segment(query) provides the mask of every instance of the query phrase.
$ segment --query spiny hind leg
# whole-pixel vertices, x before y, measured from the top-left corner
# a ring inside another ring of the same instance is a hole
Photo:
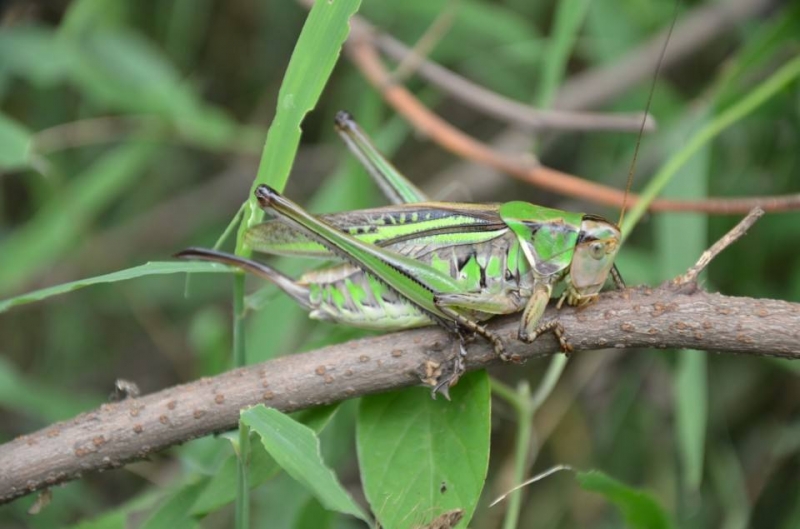
[[[520,327],[518,336],[519,340],[527,343],[531,343],[541,335],[547,332],[552,332],[558,340],[561,348],[563,352],[568,353],[572,352],[572,348],[566,339],[563,325],[559,322],[554,320],[543,324],[538,324],[544,312],[552,294],[552,285],[542,282],[536,281],[533,288],[533,293],[526,306],[520,323]]]

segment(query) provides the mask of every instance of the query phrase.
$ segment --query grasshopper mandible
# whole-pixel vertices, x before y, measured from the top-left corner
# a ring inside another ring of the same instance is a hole
[[[386,160],[349,114],[341,111],[336,117],[336,129],[391,202],[391,206],[314,216],[266,185],[259,186],[255,193],[261,207],[275,218],[249,228],[244,240],[255,251],[270,254],[342,259],[345,263],[310,272],[295,280],[262,263],[213,250],[192,248],[179,252],[178,257],[219,262],[236,266],[274,283],[309,311],[311,318],[378,330],[396,330],[438,324],[458,337],[458,348],[448,372],[435,385],[434,392],[446,392],[464,372],[465,336],[476,333],[489,341],[503,361],[519,360],[506,353],[502,340],[481,323],[495,315],[522,312],[518,338],[529,343],[545,332],[554,332],[565,352],[572,350],[558,321],[539,324],[555,285],[564,281],[565,289],[557,305],[581,306],[595,300],[610,275],[619,289],[625,286],[613,262],[622,242],[619,226],[598,216],[552,209],[520,201],[489,205],[431,201]]]

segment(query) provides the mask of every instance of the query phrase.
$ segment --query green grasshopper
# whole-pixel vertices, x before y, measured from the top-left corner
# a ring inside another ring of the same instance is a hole
[[[391,202],[391,206],[315,216],[264,184],[254,191],[261,207],[275,218],[249,228],[244,241],[256,251],[269,254],[306,256],[325,259],[338,258],[345,263],[310,272],[295,280],[262,263],[213,250],[189,248],[176,256],[231,264],[272,282],[309,311],[312,318],[364,328],[389,331],[438,324],[458,337],[458,349],[445,375],[440,378],[433,391],[445,393],[464,373],[465,339],[474,333],[490,341],[497,355],[507,361],[520,361],[506,352],[501,338],[480,323],[494,316],[522,311],[518,339],[529,343],[545,332],[554,332],[564,352],[572,351],[560,322],[539,323],[556,285],[562,281],[566,287],[557,305],[583,306],[595,300],[610,274],[619,289],[625,286],[613,262],[622,242],[619,226],[600,217],[552,209],[520,201],[489,205],[431,201],[386,160],[349,114],[341,111],[336,117],[336,129]]]

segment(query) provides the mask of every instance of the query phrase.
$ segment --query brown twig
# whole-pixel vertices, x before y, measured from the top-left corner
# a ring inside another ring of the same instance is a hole
[[[763,209],[756,207],[743,219],[723,237],[719,240],[710,248],[703,253],[695,265],[693,266],[684,274],[675,279],[675,285],[683,285],[696,282],[699,275],[710,263],[715,257],[734,242],[743,236],[764,213]]]
[[[460,156],[475,162],[485,164],[539,187],[599,204],[621,207],[625,200],[625,195],[622,191],[534,163],[521,157],[511,157],[496,151],[486,144],[462,132],[437,116],[404,87],[394,83],[384,67],[368,34],[355,20],[351,34],[346,44],[347,53],[363,74],[393,108],[407,119],[418,130],[446,149]],[[758,206],[767,211],[786,211],[800,209],[800,193],[790,195],[737,198],[716,198],[692,201],[657,199],[651,203],[650,209],[656,211],[694,211],[715,214],[745,213]],[[628,200],[632,204],[639,200],[639,196],[631,194]]]
[[[510,99],[483,87],[447,69],[432,61],[419,57],[416,61],[416,72],[425,79],[463,103],[481,112],[524,128],[541,130],[616,131],[638,131],[644,119],[646,132],[655,130],[655,120],[650,116],[645,116],[641,113],[605,113],[539,109]],[[387,34],[379,34],[373,40],[383,53],[396,60],[405,61],[407,57],[416,56],[413,50],[398,40]],[[393,78],[397,80],[396,74]]]

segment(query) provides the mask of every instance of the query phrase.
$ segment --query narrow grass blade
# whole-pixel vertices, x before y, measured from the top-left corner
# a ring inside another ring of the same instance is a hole
[[[103,275],[91,277],[38,290],[3,300],[0,300],[0,313],[8,310],[13,307],[46,299],[55,296],[70,292],[96,284],[113,283],[151,275],[162,275],[180,273],[237,273],[237,269],[214,263],[190,262],[150,262],[142,265]]]
[[[361,0],[339,0],[335,1],[317,0],[311,9],[295,47],[279,92],[276,113],[268,132],[256,179],[252,185],[250,201],[237,240],[237,255],[243,248],[243,230],[261,220],[263,215],[252,195],[252,191],[260,184],[268,184],[280,191],[284,189],[299,144],[301,133],[301,124],[307,113],[314,108],[340,54],[342,46],[349,32],[349,19],[359,8]]]

